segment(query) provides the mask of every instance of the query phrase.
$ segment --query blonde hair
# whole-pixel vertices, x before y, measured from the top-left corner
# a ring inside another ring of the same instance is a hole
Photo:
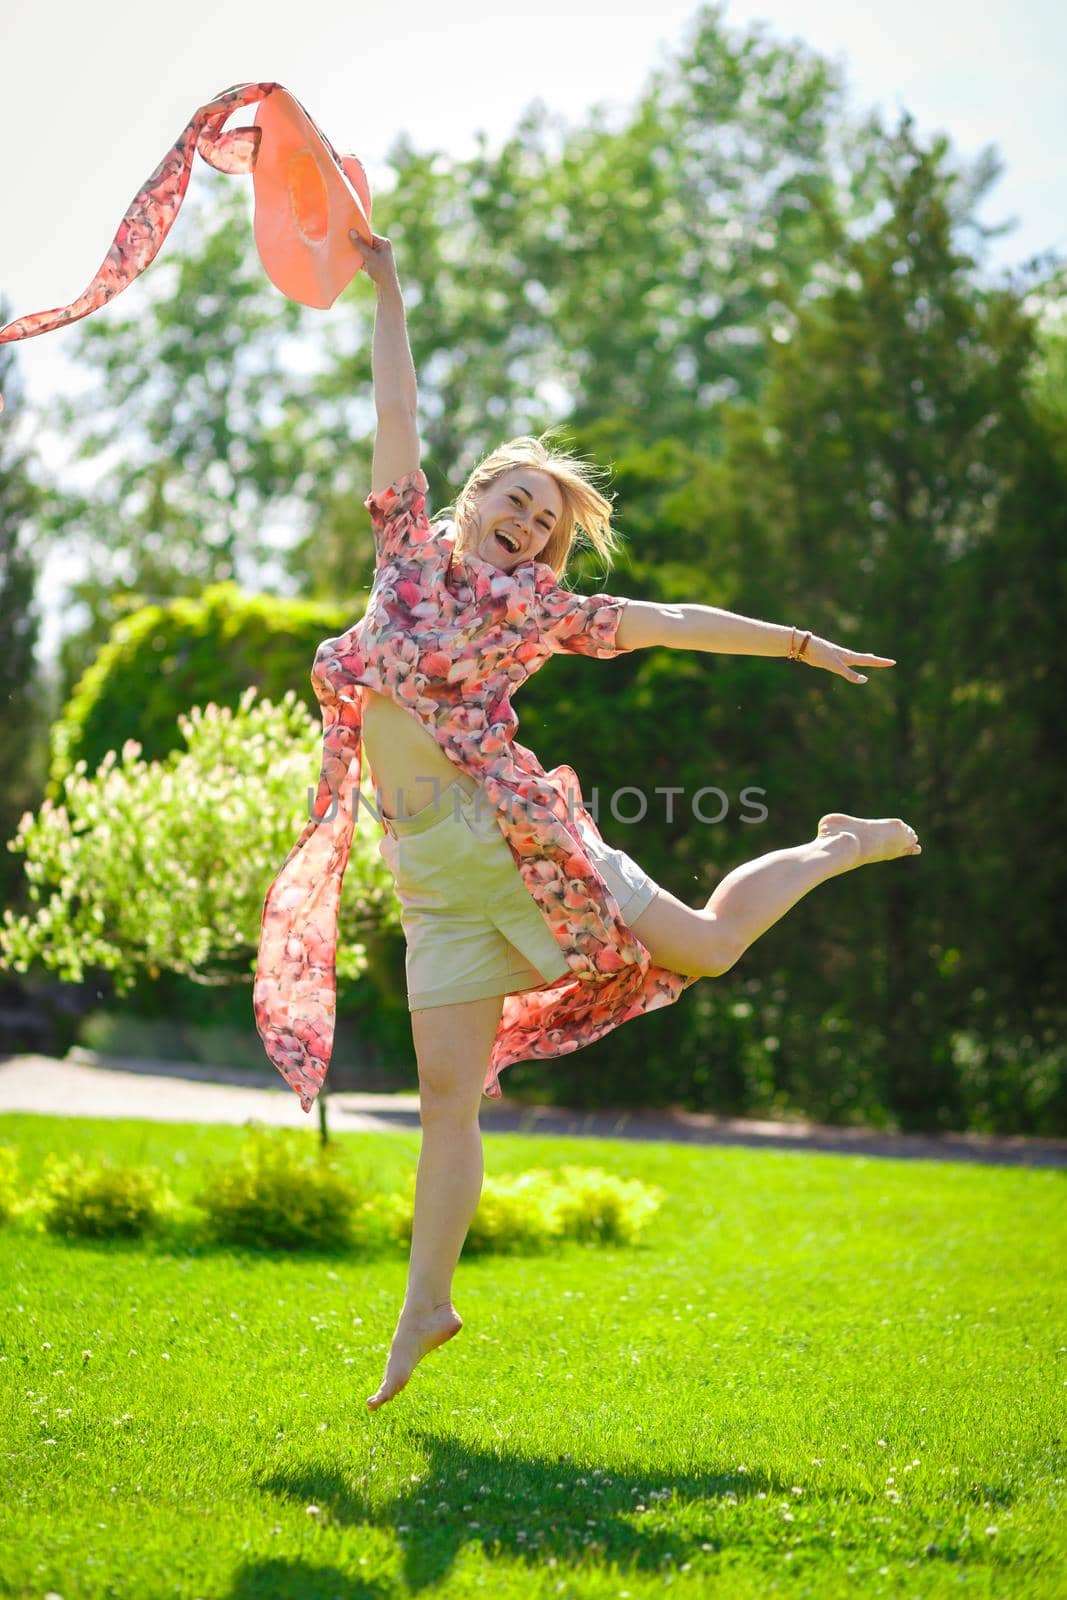
[[[556,429],[549,429],[539,437],[519,436],[499,445],[473,468],[455,502],[442,515],[452,513],[456,526],[455,545],[460,554],[468,548],[479,523],[474,499],[511,468],[522,466],[542,471],[555,479],[562,497],[562,511],[538,559],[550,566],[561,579],[573,549],[588,545],[609,564],[622,548],[621,535],[611,526],[612,502],[599,491],[593,480],[598,469],[567,452],[544,442]]]

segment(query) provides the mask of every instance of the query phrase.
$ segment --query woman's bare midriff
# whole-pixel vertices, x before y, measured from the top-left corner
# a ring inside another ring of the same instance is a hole
[[[363,741],[379,808],[389,817],[408,816],[429,804],[451,782],[456,781],[471,795],[478,789],[477,782],[449,759],[432,735],[420,725],[415,716],[388,697],[371,690],[363,685]]]

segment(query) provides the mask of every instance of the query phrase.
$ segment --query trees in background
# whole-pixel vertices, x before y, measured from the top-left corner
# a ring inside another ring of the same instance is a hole
[[[923,1119],[935,1104],[953,1124],[982,1105],[1000,1120],[1013,1105],[1056,1100],[1058,973],[1062,971],[1067,810],[1060,781],[1064,744],[1052,684],[1057,639],[1067,608],[1062,412],[1035,405],[1027,384],[1038,350],[1036,320],[1016,288],[978,289],[971,259],[955,248],[944,144],[920,149],[906,120],[885,144],[879,171],[888,217],[870,235],[842,242],[839,282],[798,308],[790,337],[773,348],[762,399],[730,410],[721,484],[710,519],[710,542],[744,578],[739,609],[812,628],[825,636],[898,659],[858,687],[822,673],[760,683],[758,720],[737,716],[729,733],[744,771],[758,765],[773,780],[775,798],[767,831],[774,846],[808,835],[822,810],[906,817],[925,841],[920,869],[880,867],[821,888],[791,914],[789,931],[754,950],[751,968],[790,988],[793,1062],[808,1074],[833,1039],[818,1023],[834,1004],[867,1023],[886,1102],[901,1119]],[[789,975],[797,947],[814,958],[799,987]]]

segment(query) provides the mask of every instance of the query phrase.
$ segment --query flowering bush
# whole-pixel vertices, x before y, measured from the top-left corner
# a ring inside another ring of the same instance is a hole
[[[201,982],[251,981],[265,894],[308,818],[319,772],[321,729],[290,690],[277,706],[266,699],[253,706],[256,686],[248,687],[236,712],[210,704],[178,719],[187,748],[150,763],[140,760],[140,744],[129,739],[89,776],[83,759],[64,780],[61,804],[46,799],[36,815],[26,811],[8,848],[23,852],[30,896],[39,909],[18,918],[6,908],[0,928],[0,962],[24,973],[38,959],[66,981],[83,982],[86,966],[111,971],[117,995],[127,994],[141,970],[154,977],[165,969]],[[377,851],[377,825],[360,804],[340,912],[337,979],[355,979],[367,966],[359,931],[399,922],[399,909],[388,870]]]

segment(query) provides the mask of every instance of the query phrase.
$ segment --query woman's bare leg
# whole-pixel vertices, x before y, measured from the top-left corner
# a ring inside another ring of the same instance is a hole
[[[718,885],[702,909],[690,908],[663,889],[633,924],[633,932],[648,949],[654,963],[687,975],[718,976],[735,964],[742,954],[806,894],[828,879],[859,866],[922,852],[913,829],[898,819],[861,819],[834,812],[821,818],[815,839],[798,846],[774,851],[734,869]]]
[[[404,1387],[421,1356],[456,1335],[463,1323],[451,1303],[452,1280],[466,1235],[480,1198],[484,1170],[479,1114],[485,1076],[503,1005],[504,996],[411,1012],[412,1029],[419,1069],[422,1136],[417,1175],[407,1291],[380,1388],[366,1403],[373,1412]]]

